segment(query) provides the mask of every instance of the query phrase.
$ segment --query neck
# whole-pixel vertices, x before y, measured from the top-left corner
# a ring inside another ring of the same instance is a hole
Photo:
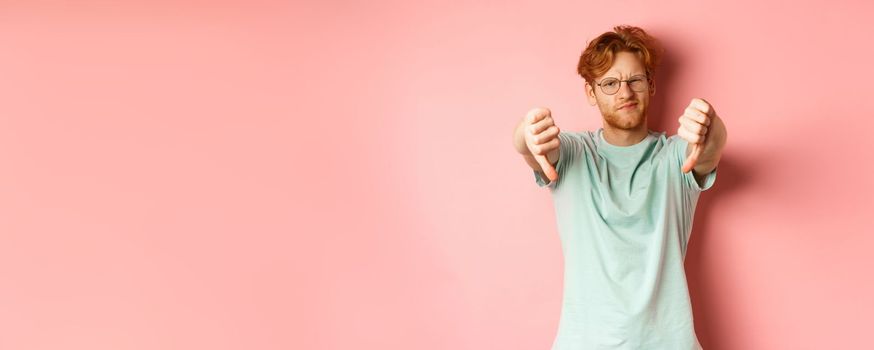
[[[603,124],[603,135],[605,140],[612,145],[617,146],[630,146],[641,142],[648,134],[646,123],[642,123],[634,129],[625,130],[613,127],[606,123]]]

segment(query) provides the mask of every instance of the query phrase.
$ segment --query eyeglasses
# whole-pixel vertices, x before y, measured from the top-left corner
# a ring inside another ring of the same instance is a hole
[[[613,95],[619,91],[622,82],[626,82],[630,86],[633,91],[640,92],[645,91],[648,87],[648,77],[645,75],[636,75],[626,80],[622,80],[615,78],[606,78],[596,85],[600,87],[603,93],[607,95]]]

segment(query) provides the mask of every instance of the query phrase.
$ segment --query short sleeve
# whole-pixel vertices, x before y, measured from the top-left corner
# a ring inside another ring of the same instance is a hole
[[[691,191],[700,192],[710,189],[715,182],[717,174],[718,166],[703,178],[703,184],[699,184],[696,180],[693,171],[689,171],[688,173],[682,173],[681,168],[686,158],[686,154],[689,143],[683,139],[675,135],[677,145],[676,149],[678,158],[678,166],[682,174],[684,185],[684,187]]]
[[[542,173],[532,169],[537,185],[542,188],[545,187],[550,189],[554,189],[559,186],[567,171],[577,157],[580,149],[581,149],[581,140],[570,133],[560,132],[558,136],[560,141],[559,152],[559,159],[555,165],[555,169],[558,175],[558,179],[552,182]]]

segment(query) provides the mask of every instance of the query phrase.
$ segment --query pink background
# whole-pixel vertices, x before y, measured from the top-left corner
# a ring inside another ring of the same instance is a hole
[[[660,71],[650,128],[675,134],[677,118],[693,96],[708,99],[728,125],[729,141],[715,187],[701,197],[686,263],[699,337],[706,349],[832,349],[869,347],[874,305],[871,166],[874,74],[872,6],[863,1],[782,2],[753,1],[740,5],[679,1],[602,1],[582,3],[494,2],[314,1],[310,3],[163,0],[131,2],[3,1],[0,7],[0,349],[547,349],[552,344],[560,312],[562,260],[549,192],[536,186],[532,173],[510,145],[513,126],[531,107],[548,106],[563,131],[599,128],[600,114],[586,103],[575,65],[587,41],[618,24],[639,24],[666,43],[669,57]]]

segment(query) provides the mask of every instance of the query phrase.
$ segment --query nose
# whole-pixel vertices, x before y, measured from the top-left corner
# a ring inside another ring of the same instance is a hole
[[[618,92],[617,93],[618,97],[626,98],[630,97],[634,95],[634,91],[631,88],[629,82],[625,81],[621,82],[620,83],[620,88]]]

